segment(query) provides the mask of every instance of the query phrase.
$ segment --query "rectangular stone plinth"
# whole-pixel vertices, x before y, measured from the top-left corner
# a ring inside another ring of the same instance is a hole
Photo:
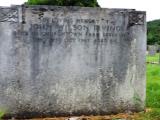
[[[145,12],[137,11],[130,9],[112,9],[92,8],[70,7],[38,6],[16,6],[9,8],[0,8],[0,82],[0,109],[5,110],[6,116],[23,117],[46,116],[91,115],[99,115],[130,111],[140,111],[144,109],[145,103],[145,62],[146,40],[146,29]]]

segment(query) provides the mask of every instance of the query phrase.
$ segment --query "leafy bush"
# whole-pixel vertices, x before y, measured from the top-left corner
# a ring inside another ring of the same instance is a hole
[[[147,35],[148,39],[147,37],[147,44],[154,45],[155,44],[159,44],[160,46],[160,20],[153,20],[155,21],[151,21],[147,23],[147,30],[148,28],[147,33],[148,31]]]
[[[99,5],[97,1],[98,0],[28,0],[26,4],[31,5],[48,5],[63,6],[74,6],[89,7],[99,7]]]

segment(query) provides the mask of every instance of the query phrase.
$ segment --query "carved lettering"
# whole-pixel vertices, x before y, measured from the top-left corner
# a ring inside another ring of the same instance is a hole
[[[126,33],[123,26],[116,24],[116,22],[103,19],[99,20],[93,19],[76,19],[76,20],[69,18],[65,19],[61,18],[51,18],[53,19],[47,18],[43,18],[40,23],[42,24],[31,24],[30,30],[31,30],[33,35],[38,39],[50,39],[59,40],[65,38],[65,42],[72,42],[76,41],[83,42],[87,42],[91,40],[95,42],[100,42],[102,43],[111,39],[117,41],[115,40],[119,37],[125,37],[126,35]],[[100,21],[105,23],[104,25],[100,24],[98,24]]]

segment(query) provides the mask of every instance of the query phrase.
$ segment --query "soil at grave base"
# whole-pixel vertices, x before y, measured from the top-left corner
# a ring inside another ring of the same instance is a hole
[[[130,114],[120,114],[114,115],[100,116],[88,116],[74,117],[70,117],[72,119],[69,119],[69,117],[61,117],[49,118],[39,118],[29,119],[32,120],[111,120],[116,119],[116,120],[120,119],[123,120],[121,119],[126,120],[134,120],[139,117],[138,113],[134,113]]]

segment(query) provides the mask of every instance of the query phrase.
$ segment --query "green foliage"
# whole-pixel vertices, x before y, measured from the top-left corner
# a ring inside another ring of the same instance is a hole
[[[155,65],[148,64],[147,67],[147,93],[146,106],[149,107],[156,108],[160,108],[160,65],[153,64]]]
[[[154,64],[147,64],[147,91],[146,106],[147,108],[151,108],[151,111],[147,112],[142,112],[140,113],[138,118],[135,120],[160,120],[160,65]],[[157,60],[158,58],[158,54],[155,56],[147,56],[147,61]]]
[[[154,56],[147,56],[146,61],[149,62],[159,62],[159,53],[158,53]]]
[[[149,112],[143,113],[145,112],[140,113],[139,118],[135,120],[160,120],[160,109],[159,108],[155,108],[153,109]]]
[[[148,31],[147,29],[147,38],[148,36],[147,40],[147,44],[151,45],[155,44],[159,44],[160,46],[160,20],[156,20],[148,22],[147,27]]]
[[[147,73],[146,71],[147,75],[147,94],[146,105],[147,107],[158,108],[156,107],[160,108],[160,65],[154,64],[148,64],[147,67]],[[148,54],[146,61],[158,61],[159,57],[159,54],[154,55],[156,56],[149,56]]]
[[[5,112],[1,110],[0,111],[0,119],[4,116]]]
[[[63,6],[74,6],[89,7],[99,7],[97,0],[28,0],[26,4],[31,5],[48,5]]]

